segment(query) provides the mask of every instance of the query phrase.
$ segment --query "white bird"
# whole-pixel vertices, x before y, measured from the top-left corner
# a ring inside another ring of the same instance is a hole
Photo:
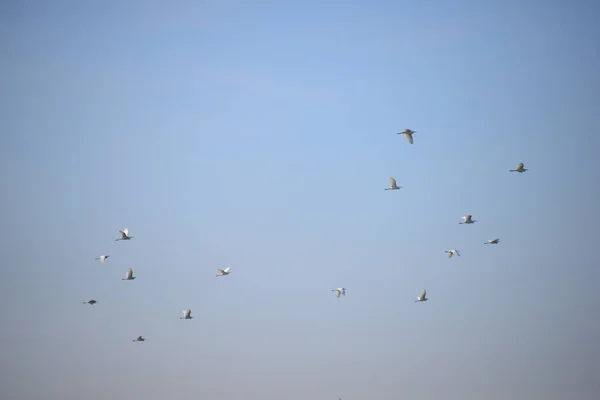
[[[497,238],[495,239],[489,240],[484,243],[485,244],[498,244],[500,240],[501,239]]]
[[[472,224],[478,221],[474,220],[472,220],[472,215],[466,215],[461,218],[463,218],[463,222],[458,223],[460,224]]]
[[[418,299],[414,301],[416,302],[420,302],[427,301],[428,299],[426,296],[426,290],[422,290],[424,291],[416,298]]]
[[[116,241],[125,240],[129,240],[134,237],[133,236],[129,236],[129,232],[127,228],[126,229],[119,231],[121,235],[121,237],[117,239],[114,240]]]
[[[133,276],[133,272],[132,268],[127,269],[126,278],[122,279],[123,280],[133,280],[136,278]]]
[[[455,249],[450,249],[452,250],[447,250],[444,252],[448,254],[448,258],[451,258],[455,253],[458,256],[460,256],[459,251]]]
[[[191,315],[191,310],[189,309],[184,309],[183,311],[182,309],[183,317],[180,317],[180,319],[192,319],[193,317]]]
[[[83,302],[83,304],[88,304],[93,305],[97,303],[97,301],[92,299],[93,300],[86,301],[88,302]]]
[[[142,342],[148,339],[141,337],[143,336],[139,336],[134,340],[131,341],[134,342]]]
[[[400,134],[404,134],[407,140],[410,144],[413,144],[413,134],[417,132],[410,129],[406,129],[402,132],[397,133]]]
[[[338,288],[336,289],[332,289],[331,291],[335,292],[337,297],[339,298],[341,294],[342,295],[346,296],[346,289],[344,288]]]
[[[216,275],[216,277],[225,276],[225,275],[229,275],[231,267],[228,267],[224,269],[218,269],[219,273],[219,274]]]
[[[509,172],[515,172],[522,173],[528,170],[529,169],[524,168],[524,162],[523,164],[522,162],[517,165],[516,169],[512,170],[509,170]]]
[[[398,187],[396,181],[393,177],[390,177],[389,179],[390,187],[385,189],[386,190],[397,190],[401,188],[402,187]]]
[[[102,255],[96,258],[95,259],[95,260],[99,260],[102,264],[103,263],[107,260],[106,259],[110,257],[110,255]]]

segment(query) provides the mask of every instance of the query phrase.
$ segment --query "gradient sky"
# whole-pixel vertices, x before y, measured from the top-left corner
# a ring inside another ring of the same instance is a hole
[[[4,1],[0,3],[0,204],[2,208],[0,290],[0,397],[4,400],[198,399],[297,400],[303,399],[592,400],[600,399],[600,268],[596,258],[600,196],[600,6],[595,1],[329,1]],[[398,132],[406,128],[417,130],[412,147]],[[128,242],[114,242],[124,227],[136,238]],[[384,191],[390,176],[395,176],[402,190]],[[466,212],[480,222],[470,226],[457,224]],[[530,170],[525,174],[508,173],[521,160]],[[216,268],[233,267],[231,276],[216,279]],[[425,303],[412,302],[425,287],[431,300]],[[191,308],[196,319],[180,321],[182,308]],[[346,286],[348,296],[337,299],[330,289]],[[459,248],[462,257],[447,258],[444,249]],[[128,267],[134,268],[135,281],[121,281]],[[93,259],[106,252],[112,256],[104,266]],[[484,246],[484,240],[501,237],[499,246]],[[131,343],[139,334],[149,338],[145,343]],[[81,304],[91,298],[99,301],[95,306]]]

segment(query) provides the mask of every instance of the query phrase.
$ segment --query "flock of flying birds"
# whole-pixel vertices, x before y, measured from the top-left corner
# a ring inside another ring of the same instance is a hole
[[[114,240],[116,241],[125,241],[130,240],[134,237],[129,234],[128,228],[119,231],[121,237]],[[126,272],[125,278],[121,280],[130,281],[135,279],[132,268],[128,268]],[[187,320],[194,318],[191,315],[191,309],[183,309],[182,312],[183,316],[179,318],[182,319]],[[232,267],[228,267],[224,269],[218,269],[217,277],[229,275]],[[107,254],[106,255],[102,255],[94,259],[104,263],[111,256]],[[135,342],[142,342],[148,340],[142,336],[139,336],[131,341]],[[94,305],[99,301],[92,299],[82,304]]]
[[[403,134],[410,144],[414,144],[413,135],[417,132],[410,129],[406,129],[402,132],[397,133],[399,134]],[[389,179],[390,186],[384,190],[398,190],[403,187],[398,186],[395,178],[391,177]],[[466,215],[462,217],[462,221],[458,224],[472,224],[478,222],[472,218],[472,215]],[[428,300],[426,288],[424,289],[414,302],[423,302]],[[528,170],[524,167],[524,163],[520,162],[515,169],[508,170],[512,172],[522,173]],[[451,249],[445,251],[449,259],[455,255],[460,256],[459,250],[455,249]],[[498,238],[488,240],[483,244],[498,244],[501,240]],[[336,290],[338,298],[341,294],[345,295],[345,288],[337,289]]]
[[[406,129],[398,134],[404,135],[410,144],[414,144],[413,135],[417,132],[410,129]],[[133,238],[129,233],[128,229],[119,230],[120,238],[115,239],[115,241],[127,241]],[[389,177],[390,186],[384,190],[398,190],[403,187],[398,186],[394,177]],[[341,287],[331,290],[338,298],[341,296],[346,296],[346,288]],[[464,215],[460,224],[472,224],[476,222],[471,215]],[[426,289],[424,289],[414,302],[423,302],[428,300]],[[181,319],[185,320],[192,319],[191,309],[183,309]],[[230,274],[231,266],[224,269],[218,269],[218,273],[216,277],[226,276]],[[128,268],[124,280],[130,281],[135,279],[132,268]],[[522,162],[514,169],[508,171],[513,172],[522,173],[527,171]],[[445,251],[450,259],[455,255],[460,256],[460,252],[456,249],[450,249]],[[499,237],[485,241],[484,244],[498,244],[500,241]],[[109,255],[101,255],[95,259],[103,263],[111,256]],[[146,340],[143,336],[139,336],[132,342],[142,342]],[[93,305],[98,302],[93,299],[82,303]]]

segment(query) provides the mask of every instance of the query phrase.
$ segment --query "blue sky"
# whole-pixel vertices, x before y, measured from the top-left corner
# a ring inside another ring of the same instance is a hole
[[[599,266],[595,257],[600,196],[600,106],[598,5],[591,1],[419,2],[330,2],[202,1],[156,2],[5,1],[0,6],[0,181],[2,188],[0,307],[0,397],[7,400],[54,399],[284,399],[448,399],[597,399],[600,394]],[[416,130],[414,146],[395,133],[407,128]],[[136,238],[128,242],[113,242],[124,227]],[[395,176],[402,190],[384,192],[390,176]],[[467,212],[480,222],[470,226],[457,224]],[[431,301],[416,304],[412,301],[426,287]],[[521,160],[529,170],[526,174],[508,173]],[[348,295],[337,300],[330,289],[346,286]],[[195,319],[180,321],[182,308],[192,308]],[[216,269],[231,266],[231,276],[216,279]],[[130,266],[138,278],[130,282],[120,280]],[[446,258],[444,249],[461,249],[461,257]],[[112,255],[104,266],[93,258],[105,253]],[[483,246],[484,240],[501,237],[499,246]],[[139,334],[149,338],[145,343],[131,343]],[[92,307],[81,303],[93,298],[100,302]]]

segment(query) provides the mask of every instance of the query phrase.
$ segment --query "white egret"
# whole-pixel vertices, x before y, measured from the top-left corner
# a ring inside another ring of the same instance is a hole
[[[499,238],[495,238],[497,239],[492,239],[485,242],[484,244],[498,244],[500,240]]]
[[[96,258],[95,259],[95,260],[99,260],[102,264],[103,263],[107,260],[106,259],[110,257],[110,255],[102,255]]]
[[[422,290],[424,291],[416,298],[418,299],[414,301],[416,302],[420,302],[427,301],[428,299],[426,296],[426,290]]]
[[[464,222],[459,222],[459,224],[472,224],[478,221],[472,219],[472,215],[466,215],[462,217],[463,221]]]
[[[413,144],[413,134],[417,132],[410,129],[406,129],[402,132],[397,133],[399,134],[403,134],[407,140],[410,144]]]
[[[134,236],[130,236],[129,233],[128,229],[126,227],[126,229],[119,231],[121,236],[120,238],[116,239],[115,240],[115,241],[128,240],[132,239],[133,237]]]
[[[524,162],[523,164],[522,162],[517,165],[516,169],[512,170],[508,170],[511,172],[515,172],[522,173],[528,170],[529,169],[524,168]]]
[[[183,311],[182,309],[183,317],[180,317],[180,319],[192,319],[193,317],[191,315],[191,310],[189,309],[184,309]]]
[[[390,187],[383,190],[397,190],[401,188],[402,187],[397,186],[396,180],[392,177],[389,178]]]
[[[451,258],[455,253],[458,256],[460,256],[459,251],[455,249],[450,249],[452,250],[448,250],[444,251],[448,254],[448,258]]]
[[[126,273],[126,278],[122,279],[123,280],[133,280],[136,278],[133,276],[133,272],[132,268],[129,268]]]

